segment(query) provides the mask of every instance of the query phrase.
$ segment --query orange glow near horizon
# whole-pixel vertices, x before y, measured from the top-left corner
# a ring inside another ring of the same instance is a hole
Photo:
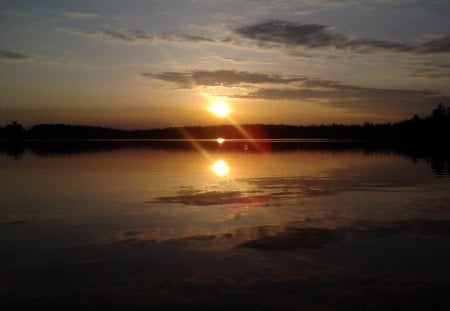
[[[215,161],[211,167],[212,171],[218,176],[226,176],[229,172],[230,169],[227,163],[223,160],[217,160],[216,163]]]

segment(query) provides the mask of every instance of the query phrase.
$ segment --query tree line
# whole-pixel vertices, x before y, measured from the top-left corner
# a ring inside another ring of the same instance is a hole
[[[280,124],[248,124],[237,127],[230,125],[175,127],[141,130],[125,130],[93,126],[58,124],[38,124],[26,129],[16,121],[0,128],[0,140],[59,140],[114,139],[182,139],[191,138],[204,139],[222,137],[230,139],[249,138],[269,138],[273,139],[284,138],[346,139],[395,141],[450,142],[450,107],[445,107],[440,103],[428,116],[422,118],[416,115],[409,119],[393,123],[384,123],[380,124],[366,123],[362,125],[347,125],[341,124],[296,126]]]

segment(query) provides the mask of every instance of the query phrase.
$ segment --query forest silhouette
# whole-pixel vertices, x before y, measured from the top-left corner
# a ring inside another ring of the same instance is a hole
[[[0,140],[76,140],[99,139],[214,139],[218,137],[223,137],[229,139],[280,139],[284,138],[299,139],[349,139],[375,141],[395,141],[422,142],[442,144],[450,141],[450,107],[445,107],[441,102],[428,116],[422,118],[416,115],[409,119],[393,123],[384,123],[380,124],[366,123],[359,125],[348,125],[340,124],[299,126],[279,124],[246,124],[238,127],[233,125],[203,126],[174,127],[138,130],[125,130],[94,126],[59,124],[42,124],[34,125],[27,129],[17,122],[12,123],[0,128]]]

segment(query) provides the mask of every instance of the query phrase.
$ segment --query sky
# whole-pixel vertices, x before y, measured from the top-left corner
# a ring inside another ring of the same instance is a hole
[[[173,126],[226,124],[230,122],[304,125],[337,123],[390,122],[408,118],[415,114],[426,116],[439,102],[450,105],[450,0],[341,0],[337,1],[325,0],[174,0],[42,1],[0,0],[0,126],[15,120],[26,126],[41,123],[64,123],[94,125],[131,129]],[[224,102],[232,112],[225,118],[218,118],[208,109],[216,101]]]

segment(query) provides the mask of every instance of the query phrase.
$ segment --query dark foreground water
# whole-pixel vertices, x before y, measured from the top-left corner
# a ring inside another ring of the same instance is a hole
[[[16,145],[2,143],[0,147],[0,308],[4,310],[24,308],[33,309],[75,309],[228,310],[450,310],[450,179],[448,154],[359,144],[354,142],[300,141],[225,142],[221,145],[214,141],[180,142],[93,142],[78,143],[59,142]]]

